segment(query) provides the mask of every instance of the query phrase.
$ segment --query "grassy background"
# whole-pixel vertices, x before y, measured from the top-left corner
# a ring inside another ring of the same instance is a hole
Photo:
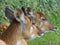
[[[26,6],[30,7],[34,10],[39,11],[44,13],[48,19],[49,21],[50,19],[50,22],[56,26],[57,26],[58,30],[57,28],[56,32],[48,32],[44,34],[45,35],[40,38],[36,38],[32,40],[27,41],[28,43],[28,45],[60,45],[60,14],[59,9],[60,11],[59,6],[59,0],[0,0],[0,23],[6,22],[10,22],[9,21],[5,16],[4,10],[7,5],[12,9],[21,8],[19,7]]]

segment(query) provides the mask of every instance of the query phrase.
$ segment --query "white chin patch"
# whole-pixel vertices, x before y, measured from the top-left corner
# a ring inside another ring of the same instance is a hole
[[[32,34],[34,35],[31,35],[31,39],[34,39],[41,36],[36,35]]]
[[[33,34],[32,36],[31,34],[31,39],[33,39],[37,37]]]
[[[42,32],[46,31],[45,30],[45,28],[41,28]]]
[[[22,43],[21,39],[19,40],[18,40],[16,45],[21,45],[21,41]]]

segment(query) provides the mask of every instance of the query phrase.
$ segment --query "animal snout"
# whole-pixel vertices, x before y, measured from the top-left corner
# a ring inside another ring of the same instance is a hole
[[[55,26],[51,29],[49,30],[53,31],[57,30],[57,27]]]

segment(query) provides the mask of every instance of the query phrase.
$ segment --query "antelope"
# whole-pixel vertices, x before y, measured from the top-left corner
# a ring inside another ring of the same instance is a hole
[[[42,33],[49,31],[50,32],[51,31],[55,31],[57,28],[50,23],[47,19],[43,13],[32,10],[30,7],[22,7],[23,12],[27,15],[25,16],[31,16],[33,20],[33,24],[35,24],[39,29],[39,31],[40,29]]]
[[[38,30],[37,26],[33,25],[32,26],[33,21],[31,17],[27,16],[23,16],[25,17],[20,19],[22,19],[23,20],[24,19],[24,24],[25,22],[24,26],[22,23],[23,26],[21,27],[23,30],[22,29],[24,37],[25,38],[29,39],[31,36],[32,38],[33,33],[35,36],[33,36],[33,38],[37,37],[37,35],[38,37],[40,32],[41,34],[40,30]],[[18,15],[20,15],[20,9],[17,9],[17,11],[15,13]],[[12,11],[10,9],[9,13],[10,11],[12,12],[14,11]],[[13,15],[13,13],[10,14]],[[9,10],[9,9],[8,8],[8,10]],[[17,18],[16,17],[16,19],[17,19]],[[21,20],[21,22],[22,22],[22,21]],[[31,32],[32,32],[32,33],[31,34]]]
[[[2,32],[1,39],[2,41],[0,42],[4,41],[3,44],[5,42],[6,45],[27,45],[27,43],[25,39],[31,39],[39,36],[40,32],[40,30],[38,30],[38,28],[34,25],[32,25],[32,21],[31,17],[27,16],[24,16],[24,15],[21,9],[16,9],[18,10],[13,11],[6,7],[5,12],[6,10],[5,14],[6,12],[6,17],[11,20],[12,20],[11,24],[9,26],[6,31],[5,30],[3,34]]]
[[[34,22],[32,22],[32,18],[28,16],[25,16],[26,23],[25,28],[25,30],[23,35],[25,39],[33,39],[40,36],[41,33],[39,29],[38,31],[38,29],[35,25],[31,24]]]
[[[22,10],[19,9],[17,9],[17,11],[14,11],[14,12],[10,10],[7,8],[9,11],[6,12],[6,17],[12,20],[12,22],[8,28],[7,29],[1,36],[1,40],[3,40],[0,42],[5,43],[6,45],[27,45],[27,43],[25,39],[27,38],[28,40],[29,38],[31,39],[31,38],[38,37],[41,34],[41,32],[45,32],[45,31],[48,31],[53,28],[54,26],[51,25],[50,23],[46,20],[48,22],[48,24],[50,24],[52,27],[50,27],[48,28],[48,25],[46,25],[46,22],[44,21],[44,19],[42,20],[42,19],[40,19],[40,23],[39,23],[39,26],[36,26],[32,24],[33,22],[32,18],[30,16],[24,16],[24,14]],[[34,15],[32,16],[34,18],[33,16],[34,16],[38,14],[40,15],[39,13],[35,13],[35,12],[33,13]],[[43,22],[43,25],[40,27],[40,24],[41,22]],[[55,31],[54,29],[53,31]],[[31,14],[28,14],[31,15]],[[37,19],[37,16],[36,19]],[[43,17],[46,18],[46,17]],[[35,22],[38,23],[38,22]],[[9,13],[7,14],[7,13]],[[30,25],[28,26],[28,25]],[[37,28],[37,27],[39,27]],[[38,29],[39,28],[39,30]],[[43,28],[45,28],[43,29]],[[24,30],[24,29],[26,29]],[[6,11],[6,10],[5,11]],[[8,15],[9,14],[9,15]],[[43,15],[42,15],[43,16]],[[38,16],[39,17],[39,16]],[[41,18],[41,17],[40,17]],[[46,29],[47,29],[47,30]],[[49,30],[48,29],[49,29]]]
[[[6,6],[5,10],[7,14],[8,13],[10,15],[6,15],[6,17],[12,20],[11,24],[10,25],[6,30],[6,32],[5,30],[3,34],[2,32],[1,39],[2,41],[0,42],[4,41],[6,45],[27,45],[27,43],[25,39],[24,39],[22,35],[21,24],[24,20],[22,20],[20,16],[24,15],[23,14],[22,10],[18,10],[21,12],[17,13],[14,12],[13,14],[15,15],[10,14],[12,13],[12,12],[7,11],[8,8]],[[21,15],[18,15],[19,14]],[[22,22],[21,23],[21,21],[22,21]],[[1,44],[2,44],[2,43],[1,42]]]

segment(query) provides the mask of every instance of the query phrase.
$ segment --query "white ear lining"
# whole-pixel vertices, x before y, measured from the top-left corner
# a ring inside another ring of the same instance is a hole
[[[17,11],[15,9],[14,14],[14,16],[18,22],[22,22],[25,23],[24,14],[25,13],[21,13],[19,18],[18,19],[16,13],[17,15]]]
[[[14,16],[19,23],[20,21],[20,20],[19,17],[18,19],[16,15],[17,13],[15,9],[14,14]]]
[[[20,20],[24,23],[26,23],[24,16],[24,13],[22,13],[20,17]]]

